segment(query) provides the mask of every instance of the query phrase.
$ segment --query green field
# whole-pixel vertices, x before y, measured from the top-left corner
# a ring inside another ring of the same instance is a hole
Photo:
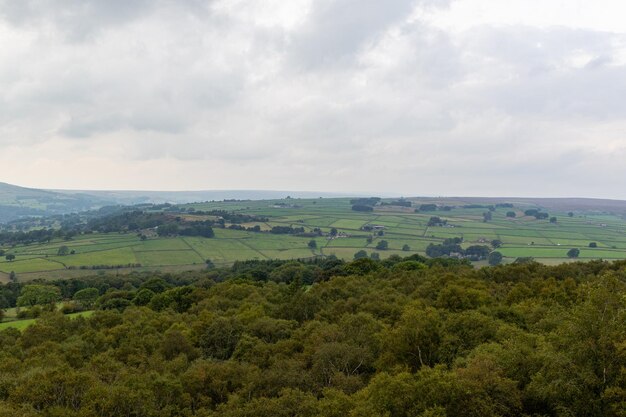
[[[0,260],[0,278],[6,280],[12,270],[21,281],[36,278],[61,278],[83,274],[125,272],[136,269],[147,270],[180,270],[201,268],[208,258],[217,266],[227,266],[238,260],[259,259],[290,259],[332,255],[351,260],[356,251],[378,252],[381,259],[396,254],[402,255],[423,254],[430,243],[441,243],[445,238],[462,237],[464,247],[479,244],[487,244],[496,238],[503,242],[501,251],[505,262],[511,262],[518,257],[532,257],[539,261],[553,264],[567,260],[567,251],[572,248],[580,248],[580,259],[626,259],[626,221],[621,217],[604,213],[591,214],[579,213],[572,217],[560,212],[550,212],[550,216],[557,216],[557,223],[523,216],[524,207],[515,207],[518,217],[513,219],[506,217],[507,208],[497,208],[489,222],[482,222],[483,208],[456,208],[450,211],[415,213],[413,208],[390,206],[377,207],[373,212],[352,212],[349,199],[333,199],[297,199],[266,201],[218,202],[191,204],[183,207],[199,210],[220,210],[267,217],[268,222],[260,224],[263,231],[275,226],[303,227],[307,233],[319,228],[326,234],[333,228],[337,229],[339,237],[316,236],[317,249],[310,249],[307,244],[312,238],[215,228],[215,238],[183,237],[159,238],[154,235],[143,241],[134,233],[87,234],[78,236],[71,240],[1,248],[17,257],[14,261]],[[447,220],[447,227],[428,226],[428,220],[435,215]],[[367,224],[384,227],[383,236],[361,229]],[[57,256],[58,247],[65,245],[76,253],[66,256]],[[382,251],[374,249],[380,240],[387,240],[390,249]],[[596,242],[598,248],[589,248],[589,242]],[[404,245],[409,245],[409,251],[401,251]],[[276,203],[286,203],[287,207],[278,207]],[[371,234],[373,241],[368,244],[367,239]],[[414,208],[420,202],[414,201]]]
[[[9,328],[14,328],[20,331],[35,323],[38,319],[26,319],[22,320],[17,320],[1,322],[0,325],[0,331]],[[83,312],[73,313],[65,316],[71,318],[82,317],[88,317],[92,315],[94,311],[85,311]]]

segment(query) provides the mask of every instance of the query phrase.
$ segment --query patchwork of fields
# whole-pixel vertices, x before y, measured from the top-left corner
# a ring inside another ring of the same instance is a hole
[[[106,272],[139,269],[177,270],[203,267],[207,258],[219,267],[231,264],[236,260],[259,259],[290,259],[332,255],[350,260],[357,251],[378,252],[381,258],[396,254],[405,256],[414,253],[423,254],[430,243],[438,243],[449,237],[463,237],[465,246],[488,243],[495,239],[502,241],[500,251],[508,263],[519,257],[532,257],[541,262],[554,263],[567,261],[566,252],[572,248],[580,248],[580,259],[626,259],[626,220],[610,215],[575,214],[572,218],[565,213],[549,213],[558,218],[556,224],[522,215],[524,207],[516,207],[517,218],[507,218],[505,214],[512,209],[499,208],[492,214],[492,221],[483,222],[483,208],[456,208],[445,212],[415,213],[413,208],[386,206],[365,213],[352,211],[349,199],[288,199],[271,201],[220,202],[187,205],[197,210],[227,210],[267,217],[269,222],[259,224],[264,231],[276,226],[303,227],[307,232],[319,228],[326,234],[334,227],[340,236],[332,239],[322,236],[315,238],[318,248],[312,249],[307,246],[311,238],[265,233],[259,233],[215,228],[215,238],[210,239],[195,237],[151,238],[143,241],[134,233],[93,234],[78,236],[70,241],[59,241],[2,249],[17,256],[13,261],[0,260],[0,278],[7,279],[12,270],[21,279],[44,277],[59,278],[81,273],[94,273],[95,268]],[[447,227],[428,227],[429,218],[436,215],[448,221]],[[382,236],[361,229],[366,225],[384,227]],[[57,256],[58,248],[65,245],[74,251],[73,255]],[[382,240],[388,241],[388,250],[375,250],[376,245]],[[590,242],[596,242],[597,248],[589,248]],[[402,251],[403,245],[408,245],[409,250]],[[367,238],[374,234],[373,240],[369,243]]]

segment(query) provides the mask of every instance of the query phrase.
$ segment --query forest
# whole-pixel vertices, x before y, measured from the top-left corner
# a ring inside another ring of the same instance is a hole
[[[7,284],[0,288],[5,304],[38,311],[39,320],[22,331],[11,328],[0,331],[0,416],[237,416],[378,416],[382,417],[453,416],[626,416],[626,262],[596,261],[547,266],[532,262],[474,269],[465,262],[448,259],[428,259],[415,255],[404,258],[394,256],[382,261],[362,259],[347,263],[333,258],[304,261],[238,261],[231,267],[178,274],[138,273],[115,277],[98,276],[76,279]],[[90,317],[68,318],[52,307],[59,299],[75,309],[96,309]]]

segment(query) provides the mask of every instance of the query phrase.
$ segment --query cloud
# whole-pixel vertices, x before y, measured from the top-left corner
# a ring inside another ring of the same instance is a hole
[[[4,180],[26,185],[60,188],[261,188],[369,192],[378,190],[403,194],[448,194],[589,195],[626,198],[616,182],[602,180],[602,171],[618,178],[626,173],[618,157],[626,151],[626,110],[621,93],[626,87],[626,35],[590,28],[528,24],[465,23],[454,29],[438,23],[441,16],[458,15],[458,2],[439,1],[267,0],[106,1],[102,0],[68,1],[24,0],[0,2],[0,143]]]

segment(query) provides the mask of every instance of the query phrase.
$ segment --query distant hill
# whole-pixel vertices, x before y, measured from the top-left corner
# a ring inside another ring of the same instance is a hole
[[[229,199],[242,200],[267,200],[280,199],[290,196],[294,198],[310,198],[355,197],[357,193],[340,193],[257,190],[217,190],[195,191],[109,191],[87,190],[45,190],[22,187],[0,182],[0,224],[28,216],[46,216],[84,211],[110,205],[130,205],[148,203],[158,204],[165,203],[180,204],[211,201],[220,201]],[[626,201],[620,200],[580,198],[527,198],[505,197],[418,197],[410,199],[422,202],[432,202],[444,204],[492,204],[509,202],[521,206],[525,205],[541,207],[550,210],[588,212],[602,212],[626,215]]]
[[[431,197],[416,197],[410,199],[426,203],[430,202],[435,203],[455,205],[466,204],[483,204],[488,205],[506,203],[511,203],[518,207],[529,206],[540,207],[548,210],[584,212],[608,213],[622,215],[626,215],[626,201],[622,200],[587,198],[541,198],[519,197],[439,197],[435,198]]]
[[[80,193],[62,193],[53,191],[36,189],[21,187],[5,183],[0,183],[0,222],[6,222],[18,219],[27,216],[41,216],[74,212],[83,211],[109,204],[115,204],[114,200],[107,199],[102,197]]]
[[[237,190],[195,191],[107,191],[85,190],[45,190],[22,187],[0,182],[0,223],[4,223],[28,216],[46,216],[76,212],[94,209],[109,205],[130,205],[146,203],[160,204],[165,203],[179,204],[209,201],[220,201],[226,199],[251,200],[278,199],[289,196],[297,198],[337,197],[341,194],[329,193],[281,191]]]

